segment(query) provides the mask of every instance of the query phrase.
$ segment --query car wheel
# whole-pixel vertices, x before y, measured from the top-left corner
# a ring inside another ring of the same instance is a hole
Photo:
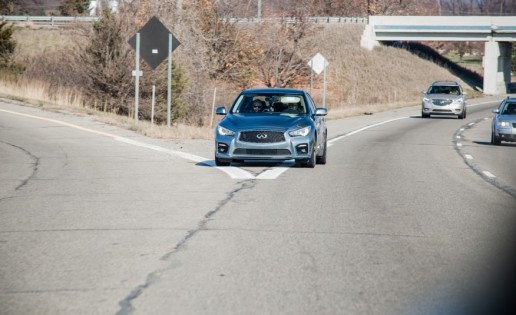
[[[430,114],[429,114],[422,112],[421,115],[422,118],[430,118]]]
[[[215,158],[215,162],[216,166],[228,166],[232,163],[229,161],[224,161],[216,157]]]
[[[316,159],[316,163],[319,164],[325,165],[327,160],[327,139],[325,138],[323,153],[321,156],[317,156]]]
[[[304,166],[310,168],[314,168],[316,164],[316,158],[315,147],[313,147],[312,150],[310,157],[305,163]]]
[[[499,145],[501,144],[501,140],[497,137],[496,137],[494,132],[492,132],[491,143],[494,145]]]

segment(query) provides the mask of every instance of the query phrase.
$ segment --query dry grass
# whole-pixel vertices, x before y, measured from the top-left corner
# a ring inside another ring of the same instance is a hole
[[[420,100],[422,91],[426,89],[431,82],[437,80],[459,80],[444,69],[429,61],[418,58],[406,50],[385,46],[377,47],[372,51],[368,51],[360,47],[360,38],[364,26],[356,25],[327,25],[321,34],[320,51],[329,61],[327,77],[327,105],[330,110],[354,111],[353,108],[358,106],[362,109],[357,112],[363,112],[367,106],[370,110],[377,111],[400,106],[400,104],[417,104]],[[313,96],[320,101],[320,92]],[[321,78],[318,78],[318,86],[322,85]]]
[[[57,112],[71,112],[78,115],[93,116],[97,120],[109,124],[132,130],[150,137],[156,138],[177,139],[213,139],[213,129],[209,127],[201,127],[182,124],[175,124],[170,127],[154,124],[152,126],[150,122],[141,120],[136,121],[131,117],[117,115],[113,113],[99,111],[92,108],[83,106],[84,101],[79,91],[63,88],[59,88],[57,93],[51,95],[47,92],[50,90],[48,83],[36,81],[29,81],[21,80],[16,82],[5,78],[0,80],[0,97],[7,98],[30,106],[34,106]]]
[[[315,52],[319,52],[328,59],[326,102],[329,112],[328,119],[335,119],[363,114],[365,112],[378,112],[401,107],[417,105],[420,101],[422,92],[433,80],[457,80],[463,84],[468,91],[470,98],[482,95],[470,89],[460,80],[445,69],[418,57],[405,50],[386,46],[378,47],[371,51],[364,50],[359,44],[364,25],[329,24],[324,26],[316,36],[318,45]],[[202,101],[206,106],[198,120],[208,125],[200,127],[183,124],[176,124],[171,128],[160,126],[151,126],[149,122],[141,121],[135,123],[134,119],[85,108],[85,101],[80,91],[62,88],[58,89],[56,93],[50,93],[49,83],[25,79],[16,83],[0,77],[0,94],[35,105],[51,109],[72,111],[89,115],[95,115],[99,120],[133,130],[152,137],[182,139],[213,139],[213,132],[209,125],[211,113],[211,100]],[[40,54],[57,55],[64,50],[74,35],[74,29],[58,28],[41,28],[21,27],[13,34],[18,44],[16,56],[17,60],[30,60]],[[314,89],[312,95],[318,104],[322,105],[323,74],[314,77]],[[188,64],[188,54],[177,53],[176,62]],[[236,95],[227,92],[216,95],[219,100],[222,96],[232,98]],[[228,88],[220,86],[220,93]]]
[[[17,43],[16,56],[17,60],[22,60],[26,58],[30,58],[36,55],[47,54],[51,54],[54,52],[59,51],[69,46],[72,41],[72,37],[75,38],[73,29],[44,26],[35,27],[29,24],[15,27],[14,37]]]

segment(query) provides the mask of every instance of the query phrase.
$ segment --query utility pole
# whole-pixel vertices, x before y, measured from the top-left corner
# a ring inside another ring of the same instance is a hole
[[[262,10],[261,5],[261,0],[258,0],[257,9],[257,15],[258,21],[261,21]]]

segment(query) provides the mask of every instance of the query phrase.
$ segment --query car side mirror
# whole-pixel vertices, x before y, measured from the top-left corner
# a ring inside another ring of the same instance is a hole
[[[493,109],[492,112],[493,113],[497,114],[501,112],[500,111],[497,107],[496,109]]]
[[[226,115],[226,108],[222,106],[221,107],[217,107],[215,112],[217,116],[218,115]]]
[[[325,108],[316,108],[315,114],[313,115],[318,116],[326,116],[327,114],[327,109]]]

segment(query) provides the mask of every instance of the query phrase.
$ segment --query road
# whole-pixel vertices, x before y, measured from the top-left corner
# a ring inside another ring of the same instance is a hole
[[[252,163],[223,168],[214,167],[211,141],[155,140],[87,118],[0,102],[0,314],[383,314],[422,313],[452,302],[451,296],[470,284],[481,281],[475,277],[495,262],[490,258],[504,251],[505,229],[515,209],[516,187],[515,145],[490,146],[490,111],[500,100],[494,97],[470,101],[466,120],[443,118],[421,119],[419,106],[329,122],[330,145],[327,165],[309,169],[292,167],[292,163]]]

